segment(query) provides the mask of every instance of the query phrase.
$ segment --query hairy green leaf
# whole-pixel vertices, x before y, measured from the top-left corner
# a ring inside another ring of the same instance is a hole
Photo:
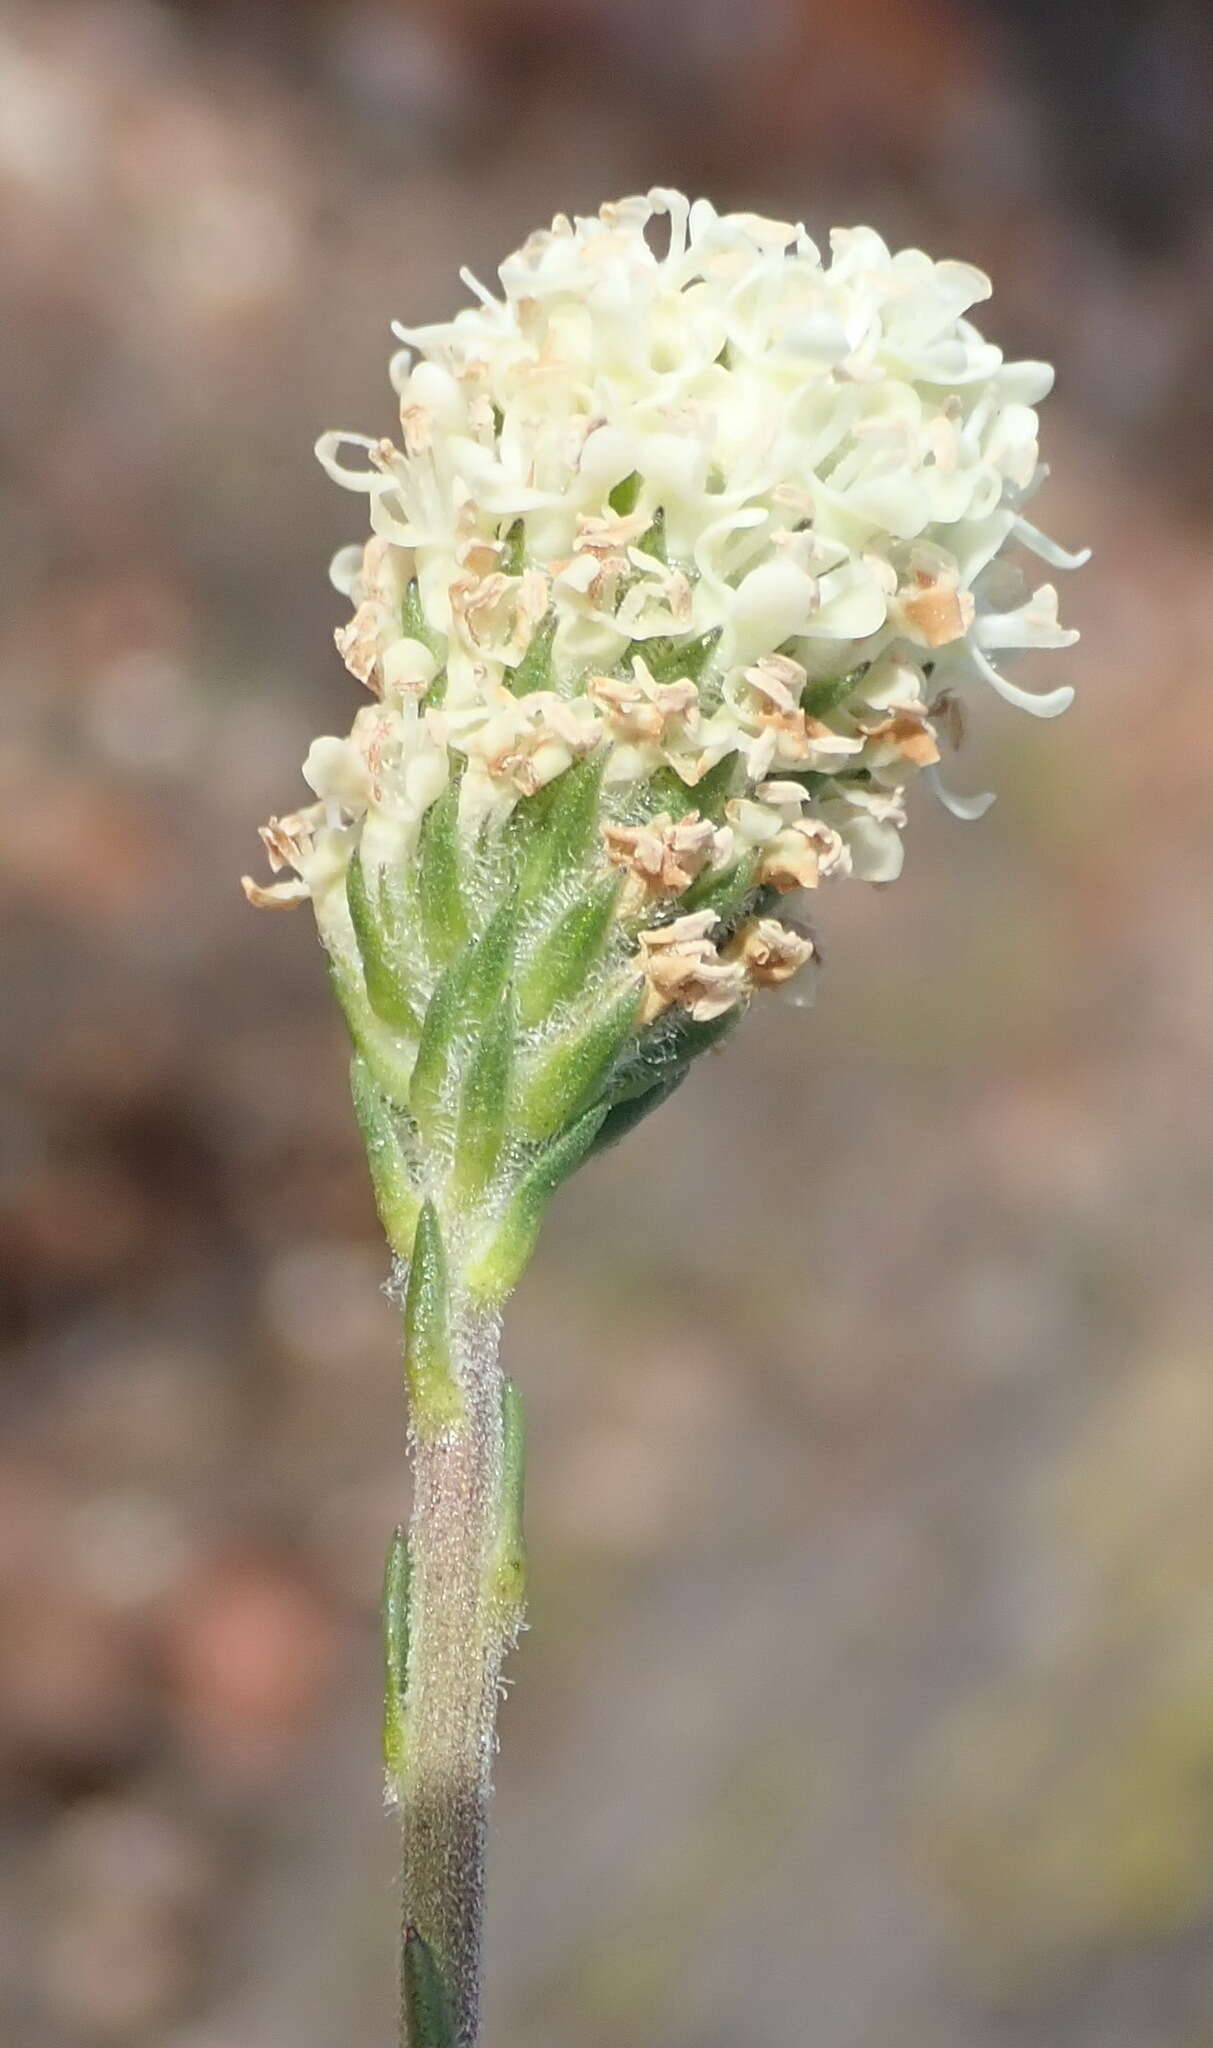
[[[454,1088],[458,1055],[477,1035],[502,998],[508,980],[517,936],[517,909],[512,896],[499,907],[479,940],[448,965],[435,987],[424,1020],[410,1089],[409,1106],[424,1136],[431,1138],[442,1122],[450,1087]]]
[[[688,784],[671,768],[660,769],[650,779],[645,790],[646,808],[650,815],[665,811],[677,820],[692,810],[716,823],[723,819],[726,804],[734,789],[737,769],[737,755],[728,753],[694,784]]]
[[[409,1102],[412,1068],[410,1049],[402,1047],[398,1036],[371,1008],[359,962],[345,960],[329,952],[327,962],[330,982],[345,1017],[351,1040],[385,1098],[403,1110]]]
[[[434,1951],[412,1924],[405,1928],[402,1967],[402,1996],[406,2023],[408,2048],[458,2048],[449,1998]]]
[[[688,637],[673,635],[656,637],[646,641],[633,643],[633,651],[641,655],[654,678],[659,681],[680,680],[685,677],[698,682],[722,637],[720,627],[698,636]]]
[[[520,1014],[525,1025],[533,1025],[548,1015],[555,1006],[574,997],[584,988],[603,951],[615,914],[623,879],[619,873],[606,875],[594,882],[552,924],[537,943],[518,979]]]
[[[481,1027],[468,1063],[460,1100],[454,1170],[455,1185],[461,1197],[470,1200],[480,1194],[492,1179],[505,1137],[508,1102],[513,1071],[516,1025],[513,1002],[501,1001]]]
[[[633,511],[638,500],[642,482],[639,472],[633,471],[614,486],[610,492],[608,501],[613,512],[622,517]]]
[[[434,655],[439,656],[442,651],[442,642],[429,625],[422,605],[418,581],[414,577],[408,584],[404,593],[401,606],[401,623],[404,637],[418,641]]]
[[[446,1255],[439,1220],[433,1203],[427,1200],[421,1209],[414,1241],[406,1294],[404,1316],[406,1373],[409,1385],[411,1418],[419,1436],[426,1438],[460,1422],[463,1414],[462,1395],[454,1375],[450,1337],[450,1310]]]
[[[589,1157],[594,1156],[614,1145],[671,1095],[684,1081],[689,1071],[689,1063],[674,1067],[665,1079],[611,1105],[607,1111],[595,1136]]]
[[[579,870],[597,839],[601,786],[605,756],[601,750],[571,765],[553,780],[553,796],[541,828],[532,835],[520,882],[522,900],[532,903],[560,880]]]
[[[842,677],[817,680],[809,683],[801,696],[801,705],[807,714],[822,719],[855,692],[859,671]]]
[[[432,959],[438,965],[443,965],[468,942],[469,927],[461,877],[462,858],[458,832],[459,785],[452,782],[427,812],[422,823],[418,852],[417,883],[422,929]]]
[[[706,871],[691,884],[681,901],[679,910],[689,912],[710,908],[724,921],[728,921],[739,913],[756,888],[761,856],[754,852],[743,857],[722,870]]]
[[[521,575],[526,565],[526,527],[524,519],[518,518],[510,526],[505,536],[505,551],[501,564],[504,574],[516,577]]]
[[[419,1024],[414,997],[386,940],[384,913],[377,886],[373,895],[359,855],[355,850],[349,861],[346,884],[348,907],[362,962],[367,995],[376,1014],[393,1029],[417,1035]]]
[[[356,1053],[351,1062],[350,1077],[355,1114],[364,1143],[379,1220],[390,1245],[401,1259],[409,1256],[421,1203],[414,1187],[400,1131],[400,1113],[387,1101],[363,1056]]]
[[[524,1136],[537,1140],[549,1137],[569,1123],[593,1100],[637,1026],[640,987],[634,982],[608,1006],[595,1006],[588,1020],[579,1022],[541,1055],[519,1091],[515,1114]]]
[[[551,661],[557,621],[555,612],[551,611],[535,630],[525,654],[512,668],[506,667],[503,672],[502,679],[506,687],[518,698],[535,691],[552,687]]]
[[[410,1558],[405,1530],[398,1525],[389,1545],[385,1567],[382,1603],[382,1622],[384,1677],[383,1753],[389,1794],[395,1802],[401,1798],[406,1749],[405,1697],[409,1639]]]
[[[606,1113],[605,1107],[597,1105],[540,1152],[515,1189],[487,1245],[473,1261],[467,1278],[472,1291],[491,1303],[504,1299],[524,1271],[536,1241],[545,1210],[557,1187],[577,1168],[588,1153]]]

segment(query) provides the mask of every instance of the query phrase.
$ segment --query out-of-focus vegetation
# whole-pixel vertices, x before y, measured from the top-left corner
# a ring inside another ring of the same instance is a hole
[[[1058,729],[981,706],[964,777],[1002,792],[987,820],[965,828],[920,800],[897,890],[822,897],[828,965],[814,1014],[764,1005],[736,1045],[566,1195],[514,1309],[509,1355],[533,1408],[533,1616],[505,1714],[491,1942],[491,2040],[517,2048],[1207,2048],[1213,2037],[1213,1380],[1210,1376],[1208,794],[1212,763],[1210,34],[1202,7],[1103,0],[759,0],[179,6],[7,0],[0,8],[0,445],[0,894],[7,964],[0,1027],[5,1360],[0,1388],[0,2030],[7,2048],[323,2048],[390,2037],[392,1836],[377,1808],[375,1617],[383,1539],[401,1511],[396,1333],[345,1087],[342,1039],[306,918],[256,919],[237,892],[259,818],[291,799],[307,738],[349,720],[324,564],[361,519],[310,463],[322,425],[390,426],[387,321],[439,314],[536,221],[657,180],[825,226],[859,218],[995,273],[992,334],[1059,362],[1062,394],[1046,408],[1051,531],[1099,552],[1067,592],[1081,700]]]

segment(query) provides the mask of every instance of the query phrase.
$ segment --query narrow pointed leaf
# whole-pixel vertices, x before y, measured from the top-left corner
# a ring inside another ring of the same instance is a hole
[[[518,518],[512,523],[505,536],[505,550],[501,565],[505,574],[512,576],[521,576],[526,564],[526,527],[524,519]]]
[[[688,1064],[673,1067],[664,1079],[610,1106],[605,1113],[587,1156],[594,1156],[614,1145],[654,1110],[662,1105],[686,1078],[690,1069]]]
[[[426,813],[422,826],[418,851],[417,885],[422,929],[432,960],[439,965],[447,963],[468,941],[469,927],[461,880],[462,859],[458,831],[458,784],[451,784]]]
[[[389,1244],[399,1257],[408,1258],[421,1205],[410,1174],[407,1157],[400,1136],[399,1115],[386,1100],[364,1058],[355,1053],[350,1069],[351,1089],[355,1113],[364,1143],[378,1215]]]
[[[415,577],[408,584],[403,596],[401,608],[401,622],[404,636],[418,641],[437,656],[441,651],[441,642],[428,623],[422,606],[418,581]]]
[[[408,1106],[413,1065],[409,1049],[401,1044],[400,1038],[371,1008],[362,975],[356,962],[346,962],[330,954],[328,958],[329,980],[345,1017],[351,1040],[358,1054],[365,1062],[381,1092],[388,1101],[402,1109]]]
[[[546,1017],[556,1005],[577,995],[587,984],[591,972],[600,957],[613,921],[623,879],[621,874],[611,874],[593,883],[551,926],[537,945],[518,982],[519,1007],[523,1023],[531,1026]]]
[[[402,1964],[402,1992],[408,2048],[458,2048],[450,2002],[437,1960],[432,1949],[413,1925],[405,1928]]]
[[[520,1129],[529,1139],[546,1139],[572,1121],[595,1098],[610,1069],[637,1028],[640,988],[634,983],[611,1003],[595,1009],[590,1018],[562,1037],[533,1067],[518,1095],[516,1114]]]
[[[701,816],[719,823],[724,816],[725,806],[734,788],[737,775],[738,757],[730,752],[703,775],[692,791],[692,799]]]
[[[757,886],[760,856],[756,853],[746,856],[722,870],[708,871],[696,879],[685,893],[680,908],[686,912],[710,908],[726,923],[740,911]]]
[[[517,913],[512,897],[500,906],[480,939],[447,967],[434,990],[424,1021],[410,1088],[409,1106],[424,1136],[432,1139],[440,1127],[457,1090],[459,1056],[501,1002],[509,975],[516,941]]]
[[[619,516],[625,516],[633,511],[638,500],[642,480],[638,472],[633,471],[614,486],[609,495],[609,503],[612,510]]]
[[[668,811],[677,819],[692,807],[703,817],[718,823],[723,819],[726,804],[733,790],[737,769],[737,755],[729,753],[694,784],[686,783],[672,768],[661,769],[649,779],[646,790],[647,807],[651,812]]]
[[[469,1063],[460,1103],[454,1175],[458,1193],[468,1201],[481,1194],[493,1177],[504,1139],[513,1066],[516,1029],[513,1002],[502,1002],[483,1024]]]
[[[668,552],[665,511],[660,506],[655,513],[652,523],[636,544],[639,551],[654,558],[663,565],[668,565]]]
[[[409,1091],[409,1107],[424,1137],[432,1141],[443,1115],[446,1084],[460,1015],[463,969],[459,962],[446,969],[436,985],[425,1014]]]
[[[464,1414],[462,1396],[454,1375],[450,1337],[450,1306],[446,1256],[439,1221],[433,1202],[427,1201],[421,1209],[414,1241],[404,1309],[405,1363],[410,1392],[410,1416],[419,1436],[426,1438],[458,1423]]]
[[[635,649],[642,657],[656,680],[661,681],[688,678],[698,681],[722,637],[720,628],[716,628],[698,637],[662,636],[643,642],[634,643]]]
[[[388,1793],[394,1803],[400,1800],[406,1751],[405,1693],[406,1689],[409,1635],[410,1558],[404,1528],[397,1526],[389,1546],[385,1568],[382,1607],[384,1697],[383,1751]]]
[[[545,833],[553,808],[560,795],[564,776],[557,776],[530,795],[520,799],[510,814],[501,835],[500,844],[507,872],[514,878],[518,889],[518,903],[523,903],[522,881],[535,858],[538,846]]]
[[[518,917],[516,901],[511,894],[497,909],[480,938],[466,954],[460,988],[461,1015],[466,1025],[483,1024],[502,1000],[513,963],[517,939]]]
[[[672,1027],[664,1023],[638,1043],[633,1053],[620,1062],[603,1089],[607,1111],[594,1138],[592,1151],[595,1155],[616,1143],[669,1098],[687,1076],[696,1058],[724,1040],[738,1023],[745,1007],[740,1005],[720,1017],[700,1024],[685,1016]]]
[[[610,1077],[605,1095],[612,1106],[633,1099],[657,1085],[664,1085],[673,1074],[682,1074],[699,1055],[721,1043],[735,1028],[744,1012],[744,1005],[738,1005],[714,1019],[699,1023],[683,1012],[670,1013],[638,1040],[633,1051],[621,1062]]]
[[[416,1035],[420,1027],[414,1000],[387,942],[382,907],[375,903],[359,854],[356,850],[350,860],[347,872],[347,902],[362,961],[367,994],[375,1013],[394,1029]]]
[[[801,705],[809,715],[823,719],[854,693],[857,683],[857,672],[837,678],[821,679],[809,683],[801,696]]]
[[[513,695],[521,697],[538,690],[551,688],[552,652],[557,621],[555,613],[551,612],[535,629],[526,652],[513,667],[504,669],[502,680]]]
[[[587,1155],[607,1111],[599,1105],[579,1118],[576,1123],[540,1153],[511,1197],[487,1246],[473,1262],[467,1278],[471,1289],[483,1299],[494,1302],[503,1300],[523,1273],[536,1241],[546,1207],[557,1187],[578,1167]]]
[[[555,779],[553,799],[541,829],[534,836],[522,875],[520,893],[524,901],[533,901],[557,882],[580,868],[597,837],[601,784],[605,758],[601,753],[579,760]]]

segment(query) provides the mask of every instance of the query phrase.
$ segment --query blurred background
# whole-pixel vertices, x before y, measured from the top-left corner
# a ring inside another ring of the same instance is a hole
[[[345,1049],[307,918],[257,918],[238,892],[261,819],[295,800],[306,742],[353,714],[324,569],[363,516],[311,462],[322,426],[391,429],[387,322],[443,316],[535,223],[659,181],[825,228],[853,220],[989,267],[999,288],[982,324],[1010,348],[1057,360],[1043,523],[1097,558],[1062,596],[1085,641],[1064,663],[1080,701],[1055,728],[982,705],[963,783],[1001,791],[985,823],[963,827],[917,795],[904,881],[822,898],[827,970],[815,1012],[762,1003],[736,1046],[563,1196],[512,1312],[507,1348],[532,1412],[532,1628],[513,1664],[497,1798],[487,2043],[506,2048],[1213,2048],[1213,1598],[1208,851],[1213,641],[1213,30],[1201,0],[458,0],[4,2],[0,6],[0,520],[0,895],[7,961],[0,1031],[5,1360],[0,1390],[0,2035],[11,2048],[376,2048],[392,2034],[394,1840],[378,1806],[376,1613],[385,1531],[404,1509],[394,1316],[345,1089]]]

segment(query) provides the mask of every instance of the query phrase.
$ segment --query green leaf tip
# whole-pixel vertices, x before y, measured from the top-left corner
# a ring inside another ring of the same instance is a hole
[[[450,1337],[450,1305],[446,1255],[435,1204],[427,1200],[421,1208],[414,1239],[404,1308],[405,1362],[410,1394],[410,1414],[419,1437],[428,1438],[458,1424],[464,1416],[463,1398],[453,1371]]]
[[[520,894],[524,901],[533,902],[560,881],[580,868],[597,839],[601,787],[606,752],[601,748],[565,769],[553,782],[553,796],[540,825],[533,836],[521,879]]]
[[[499,907],[480,938],[445,969],[435,988],[426,1013],[410,1087],[409,1106],[424,1136],[431,1138],[442,1119],[460,1045],[474,1039],[500,1003],[508,980],[516,941],[517,913],[512,897]]]
[[[421,599],[418,581],[414,576],[409,582],[404,592],[401,604],[401,623],[404,636],[418,641],[437,657],[442,651],[442,641],[429,625]]]
[[[516,1116],[523,1134],[530,1140],[547,1139],[574,1120],[595,1097],[637,1028],[641,993],[638,979],[606,1006],[595,1006],[588,1020],[578,1023],[543,1053],[517,1093]]]
[[[512,668],[506,667],[502,674],[502,682],[512,694],[520,697],[552,686],[552,656],[557,620],[554,609],[536,628],[526,652]]]
[[[447,968],[434,988],[425,1015],[409,1089],[409,1108],[423,1136],[431,1140],[442,1117],[447,1075],[458,1027],[463,964],[456,962]]]
[[[508,1378],[503,1381],[501,1401],[502,1451],[502,1474],[497,1521],[489,1560],[489,1589],[496,1613],[503,1627],[512,1635],[521,1623],[526,1591],[526,1558],[523,1522],[525,1475],[525,1422],[521,1396],[515,1382]]]
[[[382,906],[376,889],[373,896],[359,853],[356,849],[349,860],[346,882],[347,902],[362,964],[367,996],[376,1015],[394,1029],[415,1036],[419,1029],[419,1020],[410,989],[387,940]]]
[[[372,1010],[358,962],[326,950],[328,978],[344,1016],[353,1046],[366,1065],[384,1097],[398,1108],[405,1108],[409,1102],[412,1068],[411,1048],[401,1046],[399,1037]]]
[[[488,1305],[501,1302],[515,1286],[530,1259],[548,1203],[558,1186],[574,1172],[588,1154],[607,1111],[605,1104],[593,1107],[538,1154],[512,1194],[487,1244],[473,1260],[467,1277],[470,1290]]]
[[[601,955],[614,919],[623,882],[623,874],[615,873],[595,879],[543,934],[520,976],[518,986],[520,1014],[524,1025],[537,1024],[559,1004],[569,1000],[584,990],[592,970]]]
[[[516,900],[511,892],[497,908],[479,939],[466,955],[461,986],[462,1014],[468,1024],[483,1024],[503,997],[513,962],[517,939],[518,913]]]
[[[504,536],[505,550],[501,565],[504,573],[510,576],[520,576],[526,565],[526,525],[524,519],[518,518],[511,525]]]
[[[625,516],[634,510],[639,497],[642,481],[639,472],[632,471],[613,487],[609,494],[609,504],[612,511],[621,516]]]
[[[410,1924],[404,1930],[401,1989],[406,2029],[407,2048],[458,2048],[447,1990],[434,1951],[415,1926]]]
[[[410,1556],[404,1528],[397,1526],[387,1551],[382,1598],[382,1625],[384,1676],[383,1752],[388,1796],[395,1804],[401,1800],[406,1749],[405,1697],[409,1639]]]
[[[513,1002],[503,1001],[482,1026],[470,1059],[460,1099],[453,1182],[462,1199],[473,1200],[491,1182],[506,1134],[507,1111],[514,1063],[516,1028]]]
[[[633,1095],[623,1097],[608,1108],[595,1135],[590,1156],[594,1156],[612,1147],[669,1098],[688,1076],[689,1065],[675,1066],[666,1077]]]
[[[840,677],[817,680],[809,683],[801,695],[801,707],[812,717],[824,718],[853,695],[857,687],[861,672],[856,670]]]
[[[351,1061],[350,1082],[355,1114],[363,1141],[378,1215],[389,1245],[400,1258],[408,1258],[422,1204],[413,1184],[400,1134],[399,1114],[385,1097],[365,1059],[357,1052]]]
[[[685,677],[698,682],[723,633],[718,626],[698,637],[660,636],[645,642],[632,643],[645,662],[656,681],[666,681]]]
[[[608,1091],[608,1099],[613,1105],[631,1100],[656,1084],[663,1084],[674,1071],[684,1072],[699,1055],[710,1050],[734,1030],[744,1012],[744,1006],[738,1005],[712,1019],[700,1022],[683,1013],[664,1016],[637,1041],[634,1051],[621,1061]]]
[[[634,1052],[621,1059],[605,1090],[607,1110],[593,1141],[592,1154],[597,1154],[615,1144],[647,1116],[663,1104],[684,1081],[697,1058],[723,1041],[733,1031],[745,1010],[740,1005],[717,1018],[701,1023],[684,1016],[674,1026],[664,1025],[637,1043]]]
[[[728,921],[741,911],[747,900],[757,890],[761,853],[755,852],[744,856],[722,869],[709,870],[697,877],[685,893],[681,907],[686,912],[711,908],[722,921]]]
[[[458,832],[459,785],[451,783],[424,815],[418,850],[417,887],[422,929],[431,958],[438,966],[444,965],[468,942],[469,928],[461,877],[462,860]]]
[[[662,768],[651,777],[647,785],[647,807],[651,812],[668,811],[677,819],[691,809],[718,824],[724,819],[726,802],[733,792],[738,766],[736,754],[727,754],[694,783],[685,782],[674,768]]]
[[[656,509],[651,525],[640,538],[638,550],[654,558],[665,566],[669,563],[665,508],[660,506]]]

